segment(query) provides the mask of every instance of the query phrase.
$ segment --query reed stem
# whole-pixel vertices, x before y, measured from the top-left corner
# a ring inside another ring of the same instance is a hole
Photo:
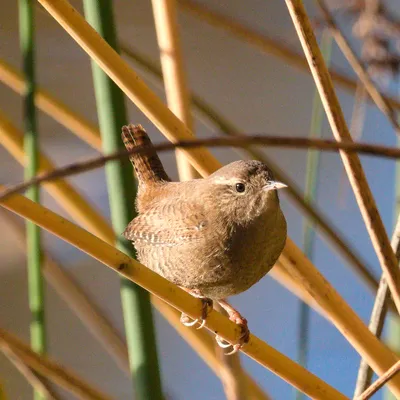
[[[139,400],[151,399],[158,400],[163,398],[162,393],[154,328],[149,295],[146,291],[132,282],[122,277],[121,284],[121,297],[131,372],[135,393],[135,398]],[[99,122],[104,153],[111,153],[123,147],[120,135],[120,128],[126,124],[126,114],[123,94],[110,78],[92,61],[92,68]],[[113,229],[118,233],[122,232],[134,216],[134,205],[135,189],[130,164],[117,160],[108,164],[105,169]],[[117,50],[117,43],[114,22],[112,4],[111,0],[84,0],[84,6],[85,14],[88,21],[113,48]],[[117,235],[117,248],[134,257],[133,245]]]
[[[26,160],[24,174],[25,181],[33,178],[38,172],[39,162],[38,158],[39,146],[38,134],[36,124],[36,111],[34,102],[36,82],[35,75],[34,10],[32,0],[19,0],[19,17],[20,47],[22,55],[24,73],[26,82],[23,103],[24,124],[25,128],[24,144]],[[44,287],[41,269],[42,267],[41,238],[40,227],[26,220],[26,231],[27,259],[29,303],[31,314],[30,332],[32,349],[40,354],[44,354],[46,350],[45,316],[44,307]],[[38,185],[34,185],[26,191],[26,196],[33,201],[40,202],[40,190]],[[46,399],[41,392],[34,390],[34,398],[38,400]]]
[[[309,204],[316,204],[317,196],[320,162],[320,152],[310,149],[307,155],[307,162],[305,188],[305,201]],[[306,367],[308,355],[309,337],[310,308],[304,301],[300,300],[300,311],[298,333],[298,344],[297,359],[299,364]],[[314,91],[313,102],[309,138],[322,138],[322,133],[324,113],[318,90]],[[303,251],[310,260],[313,261],[315,239],[316,233],[316,224],[307,217],[304,221],[303,238]],[[326,61],[329,66],[332,46],[332,39],[330,33],[325,29],[321,38],[321,51]],[[304,394],[297,390],[295,399],[299,400],[304,399]]]

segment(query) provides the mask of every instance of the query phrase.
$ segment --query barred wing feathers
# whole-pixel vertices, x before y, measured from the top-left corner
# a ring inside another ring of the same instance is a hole
[[[132,220],[124,232],[123,236],[134,243],[161,246],[173,246],[200,239],[204,235],[203,231],[207,226],[206,216],[201,212],[192,213],[193,209],[186,204],[183,216],[179,209],[176,214],[170,211],[165,213],[158,212],[154,210],[141,214]]]

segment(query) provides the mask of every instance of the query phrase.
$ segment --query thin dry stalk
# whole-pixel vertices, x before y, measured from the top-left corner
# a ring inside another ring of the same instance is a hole
[[[89,400],[111,400],[111,397],[97,390],[70,371],[64,367],[51,360],[47,357],[39,355],[31,350],[29,346],[25,344],[12,334],[0,328],[0,347],[2,351],[6,350],[10,350],[15,353],[24,363],[39,374],[47,378],[75,395],[80,399]]]
[[[276,146],[292,148],[313,148],[325,151],[341,151],[346,154],[360,153],[397,159],[400,158],[400,149],[386,146],[374,145],[365,143],[339,142],[323,139],[289,137],[271,136],[242,136],[233,138],[221,138],[221,137],[201,139],[195,139],[188,141],[180,141],[173,143],[164,143],[155,145],[154,148],[157,152],[167,151],[179,147],[188,149],[202,146],[217,147],[224,147],[228,146],[241,147],[246,147],[250,144]],[[52,169],[47,166],[45,170],[49,172],[42,172],[34,178],[10,187],[0,192],[0,201],[13,194],[22,192],[31,186],[43,183],[55,181],[61,178],[92,170],[103,166],[108,162],[125,158],[134,153],[149,151],[144,147],[138,146],[129,151],[123,150],[101,156],[90,158],[80,162],[73,163],[57,169]],[[0,134],[2,132],[0,119]]]
[[[374,248],[386,277],[395,304],[398,311],[400,310],[400,271],[397,267],[397,259],[390,246],[390,242],[362,167],[358,155],[340,152],[343,162]],[[309,20],[301,0],[285,0],[288,8],[317,86],[335,138],[339,142],[352,142],[344,117],[334,90],[333,85],[316,40]]]
[[[368,399],[374,394],[384,385],[397,374],[400,372],[400,361],[397,362],[397,363],[392,366],[389,370],[378,379],[364,392],[359,396],[354,399],[356,400],[366,400]]]
[[[182,51],[180,43],[176,14],[176,0],[152,0],[155,24],[163,74],[165,90],[168,105],[171,110],[188,128],[192,132],[194,132],[194,127],[193,120],[190,108],[190,99],[187,87]],[[196,171],[190,164],[184,154],[176,149],[176,155],[179,177],[181,181],[198,178],[199,176]]]
[[[18,357],[18,353],[12,351],[12,349],[4,347],[2,350],[4,354],[11,362],[16,368],[25,378],[34,389],[34,390],[42,395],[47,400],[59,400],[61,399],[42,377],[34,372]]]
[[[281,59],[287,64],[300,69],[305,72],[310,73],[307,60],[301,55],[287,47],[283,46],[281,42],[276,41],[260,34],[221,14],[210,10],[196,2],[188,0],[179,0],[178,3],[181,9],[192,14],[205,21],[214,27],[222,29],[228,32],[235,37],[257,48],[266,54],[270,54]],[[329,69],[332,80],[341,87],[353,93],[356,89],[357,83],[353,80],[333,69]],[[384,95],[384,99],[395,109],[400,110],[400,103],[396,98]]]
[[[370,319],[369,328],[370,330],[375,336],[380,337],[383,328],[388,306],[390,295],[388,284],[385,276],[383,273],[382,275],[374,304]],[[360,365],[357,378],[355,391],[354,395],[355,397],[359,395],[365,390],[372,380],[372,372],[366,360],[362,359]],[[392,248],[396,255],[397,259],[400,259],[400,217],[399,215],[392,237],[391,244]]]
[[[396,118],[395,112],[390,104],[379,91],[366,70],[358,58],[345,37],[333,18],[324,0],[316,0],[331,31],[331,33],[342,52],[356,73],[360,81],[362,82],[371,98],[382,112],[389,120],[394,128],[397,134],[400,135],[400,126]]]
[[[381,283],[378,289],[371,316],[368,328],[376,337],[380,338],[384,325],[384,317],[386,314],[387,307],[387,303],[389,296],[388,288],[386,280],[383,275]],[[358,372],[356,381],[356,385],[354,393],[354,397],[359,396],[368,386],[372,380],[373,370],[369,366],[367,361],[362,358],[360,364]]]

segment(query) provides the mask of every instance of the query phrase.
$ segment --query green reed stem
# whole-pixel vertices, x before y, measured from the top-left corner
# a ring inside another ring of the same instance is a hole
[[[38,160],[39,148],[39,143],[36,122],[36,112],[34,102],[35,89],[36,85],[35,78],[34,8],[33,0],[19,0],[19,19],[20,47],[22,55],[23,65],[23,71],[25,76],[26,84],[23,102],[23,110],[25,131],[24,144],[26,158],[24,176],[27,181],[37,174],[39,162]],[[29,302],[31,314],[30,333],[32,349],[41,354],[45,353],[46,349],[46,338],[44,304],[44,285],[41,270],[42,264],[41,237],[40,228],[32,222],[26,221],[27,259]],[[33,186],[25,192],[27,197],[35,202],[39,202],[40,198],[40,190],[38,186]],[[35,390],[34,395],[35,400],[41,400],[45,397]]]
[[[121,279],[121,297],[131,372],[136,399],[141,400],[153,399],[158,400],[163,398],[162,394],[156,342],[151,306],[148,292],[126,279]],[[121,128],[127,121],[123,94],[113,81],[92,61],[92,69],[99,122],[103,144],[104,154],[111,153],[123,147],[120,134]],[[121,234],[135,215],[134,208],[134,199],[136,192],[131,166],[125,162],[116,161],[107,164],[105,168],[111,215],[113,227],[117,235],[117,247],[131,256],[135,256],[132,244],[123,239]],[[118,50],[115,29],[112,5],[112,0],[84,0],[84,9],[87,20],[103,37],[114,49]]]

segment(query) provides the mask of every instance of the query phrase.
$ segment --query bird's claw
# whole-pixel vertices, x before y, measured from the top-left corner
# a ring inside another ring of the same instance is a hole
[[[224,349],[232,346],[231,345],[231,344],[223,339],[218,335],[215,336],[216,341],[219,346],[220,347]]]
[[[240,314],[236,312],[230,316],[230,320],[234,322],[240,326],[242,331],[237,344],[231,344],[216,334],[216,340],[218,345],[222,348],[227,348],[232,346],[233,350],[225,355],[232,355],[238,352],[249,340],[250,336],[250,332],[247,324],[247,320],[240,315]]]
[[[192,320],[191,320],[189,316],[183,313],[182,313],[180,318],[180,322],[185,326],[187,327],[191,327],[198,323],[198,319]]]
[[[201,298],[202,304],[202,317],[191,321],[190,317],[183,313],[181,315],[180,320],[182,324],[188,327],[192,327],[198,323],[200,323],[199,327],[195,328],[197,329],[201,329],[205,326],[207,316],[209,312],[209,308],[211,308],[212,310],[213,303],[211,299],[205,298]]]

